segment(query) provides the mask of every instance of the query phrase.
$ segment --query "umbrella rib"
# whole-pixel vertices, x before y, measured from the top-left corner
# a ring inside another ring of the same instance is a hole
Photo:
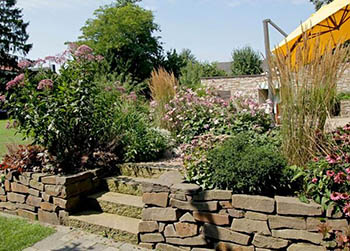
[[[336,22],[336,20],[334,15],[330,16],[327,18],[327,24],[329,19],[330,20],[334,27],[335,28],[339,27],[338,26]]]
[[[346,6],[345,9],[341,9],[343,10],[343,14],[341,18],[340,24],[343,24],[344,22],[344,20],[349,11],[348,10],[348,6]]]
[[[331,28],[329,29],[334,28],[334,27],[328,25],[320,24],[315,25],[318,26],[326,28]]]

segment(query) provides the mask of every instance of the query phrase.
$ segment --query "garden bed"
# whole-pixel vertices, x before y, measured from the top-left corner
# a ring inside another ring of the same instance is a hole
[[[100,179],[106,175],[107,171],[104,169],[94,169],[96,170],[87,171],[72,175],[67,176],[53,175],[42,173],[37,173],[29,172],[19,173],[16,171],[1,171],[0,174],[4,175],[4,180],[2,184],[0,182],[0,211],[24,217],[33,220],[54,224],[62,224],[70,212],[81,210],[83,206],[80,202],[84,195],[91,193],[99,188],[100,184]]]

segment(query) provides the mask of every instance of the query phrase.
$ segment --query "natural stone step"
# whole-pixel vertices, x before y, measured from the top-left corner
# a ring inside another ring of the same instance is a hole
[[[142,209],[144,205],[142,201],[142,197],[125,194],[123,194],[112,192],[103,192],[92,195],[88,196],[88,200],[89,204],[93,206],[97,210],[107,213],[123,216],[141,219],[142,215]]]
[[[87,211],[74,215],[69,216],[68,221],[68,225],[74,227],[80,228],[90,232],[103,235],[111,238],[117,241],[126,242],[134,244],[137,244],[137,239],[138,227],[140,220],[128,217],[120,216],[112,214],[100,212],[90,211]]]
[[[109,177],[104,179],[106,189],[111,192],[113,192],[132,195],[138,196],[142,196],[142,187],[141,189],[142,184],[152,184],[157,181],[155,179],[143,178],[136,177],[122,176],[119,176],[115,177]]]
[[[143,163],[127,163],[118,165],[117,168],[119,168],[120,174],[123,176],[137,177],[148,178],[157,178],[163,174],[165,172],[169,171],[180,170],[183,166],[181,162],[147,162]]]

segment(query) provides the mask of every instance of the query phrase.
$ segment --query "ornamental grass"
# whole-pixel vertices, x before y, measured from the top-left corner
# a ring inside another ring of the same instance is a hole
[[[169,102],[174,97],[176,93],[176,89],[178,82],[173,73],[168,73],[164,68],[160,68],[157,70],[153,70],[149,84],[149,87],[151,91],[151,96],[153,101],[151,105],[154,106],[154,118],[157,125],[162,128],[166,128],[167,127],[165,123],[162,119],[166,112],[165,107]]]
[[[349,47],[339,44],[334,47],[333,44],[321,45],[319,41],[314,44],[308,38],[306,33],[303,33],[303,43],[297,48],[294,59],[291,53],[284,55],[278,53],[272,55],[270,64],[273,80],[278,83],[281,99],[281,120],[282,118],[281,132],[283,140],[282,149],[290,164],[305,166],[306,163],[321,151],[325,154],[328,150],[322,139],[325,131],[326,118],[330,117],[336,99],[337,81],[339,80],[347,66],[345,62],[349,52]]]

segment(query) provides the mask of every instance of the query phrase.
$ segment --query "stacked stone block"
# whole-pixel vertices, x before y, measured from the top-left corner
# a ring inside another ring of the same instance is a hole
[[[5,176],[5,181],[0,184],[0,211],[16,215],[27,218],[31,220],[36,220],[53,224],[63,224],[70,212],[81,210],[82,205],[79,204],[83,196],[95,190],[99,185],[99,177],[103,175],[103,170],[93,170],[69,176],[62,176],[39,173],[24,172],[20,174],[16,171],[1,171]]]
[[[350,100],[342,100],[340,103],[340,116],[343,117],[350,117]]]
[[[300,202],[298,198],[276,196],[272,198],[260,196],[242,195],[233,194],[229,191],[217,190],[202,191],[198,186],[191,184],[177,184],[169,187],[153,186],[148,185],[143,187],[144,194],[143,199],[145,206],[143,210],[142,221],[139,226],[139,237],[140,245],[144,247],[170,251],[184,250],[203,251],[207,250],[256,251],[279,250],[295,251],[306,250],[312,251],[321,250],[327,250],[328,245],[334,245],[334,243],[325,242],[317,227],[325,221],[335,230],[343,230],[349,226],[349,221],[338,214],[333,214],[331,209],[326,212],[322,211],[321,206],[312,202],[308,204]]]

